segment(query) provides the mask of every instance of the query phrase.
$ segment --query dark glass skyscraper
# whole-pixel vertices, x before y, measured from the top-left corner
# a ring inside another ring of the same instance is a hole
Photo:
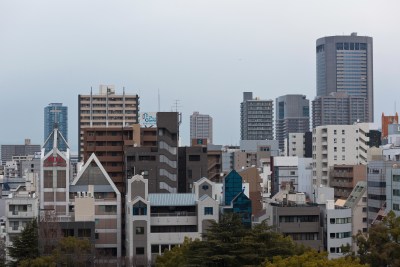
[[[44,108],[44,142],[53,131],[54,127],[58,127],[59,131],[68,143],[68,107],[62,105],[62,103],[51,103]],[[61,151],[66,151],[68,145],[62,140],[58,140],[58,149]],[[51,150],[53,145],[53,140],[49,140],[45,147],[46,152]]]
[[[373,42],[372,37],[361,36],[357,36],[357,33],[353,33],[349,36],[332,36],[320,38],[316,42],[317,88],[317,97],[333,96],[333,93],[338,93],[342,92],[351,97],[365,98],[365,116],[360,116],[366,119],[360,122],[373,122],[374,113],[373,100]],[[324,104],[320,112],[344,112],[337,109],[331,110],[324,109]],[[348,117],[361,117],[359,116],[354,116],[347,114]],[[330,124],[323,121],[321,125]],[[320,114],[316,114],[320,117],[327,117]]]

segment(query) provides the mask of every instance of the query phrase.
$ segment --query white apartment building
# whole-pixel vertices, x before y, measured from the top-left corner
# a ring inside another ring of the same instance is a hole
[[[140,265],[146,265],[154,261],[157,256],[162,254],[166,249],[169,250],[175,246],[182,244],[186,236],[193,239],[197,238],[201,239],[201,235],[210,225],[212,221],[217,222],[219,217],[219,203],[216,199],[217,190],[214,183],[205,178],[203,178],[193,184],[194,193],[176,194],[178,193],[148,193],[148,180],[139,175],[136,175],[127,181],[126,215],[126,257]]]
[[[352,245],[352,208],[347,208],[339,207],[334,205],[334,200],[328,200],[326,204],[326,232],[327,248],[328,256],[330,259],[344,256],[341,249],[341,246]]]
[[[352,125],[335,125],[319,126],[313,129],[313,184],[317,186],[328,186],[329,176],[329,168],[334,165],[343,164],[354,165],[367,163],[367,157],[369,137],[367,137],[369,130],[369,123],[359,123]]]

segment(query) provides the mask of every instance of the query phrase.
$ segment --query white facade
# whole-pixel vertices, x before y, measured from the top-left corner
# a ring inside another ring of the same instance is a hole
[[[201,239],[201,235],[210,225],[212,221],[217,222],[219,217],[219,202],[213,197],[217,194],[214,183],[205,178],[200,179],[199,181],[194,183],[194,193],[184,194],[148,194],[148,180],[139,175],[136,175],[127,181],[128,183],[126,205],[126,254],[128,258],[134,260],[140,264],[148,264],[154,261],[157,256],[162,254],[165,249],[170,249],[174,246],[181,245],[186,237],[194,239],[197,238]]]
[[[213,121],[211,116],[209,115],[203,114],[199,114],[199,112],[193,112],[193,113],[190,117],[190,139],[207,139],[208,144],[212,144],[213,142]]]
[[[352,245],[352,212],[351,208],[343,208],[335,207],[333,200],[328,200],[326,206],[326,230],[327,248],[328,256],[330,259],[344,256],[341,250],[341,246]]]
[[[369,124],[365,123],[358,123],[360,124],[348,125],[337,125],[319,126],[313,129],[313,184],[317,186],[327,186],[329,179],[329,168],[334,165],[343,164],[351,165],[366,164],[367,160],[368,145],[369,137],[366,136],[369,131]]]
[[[7,247],[12,246],[12,240],[19,234],[20,234],[27,224],[38,217],[38,199],[35,193],[31,194],[27,191],[23,191],[21,192],[13,193],[8,196],[10,197],[5,199],[5,234],[5,246]],[[7,255],[7,260],[12,260],[8,257]]]
[[[295,156],[302,157],[305,153],[305,145],[304,143],[305,133],[289,133],[288,137],[285,141],[285,150],[286,156]]]

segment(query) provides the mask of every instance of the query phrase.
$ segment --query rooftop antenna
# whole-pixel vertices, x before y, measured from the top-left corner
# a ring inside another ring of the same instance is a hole
[[[158,112],[160,112],[160,91],[158,87]]]

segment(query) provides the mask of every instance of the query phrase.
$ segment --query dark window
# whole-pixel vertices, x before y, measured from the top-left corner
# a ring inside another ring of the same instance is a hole
[[[213,215],[213,207],[204,207],[204,214],[207,215]]]
[[[91,237],[91,229],[78,229],[78,237]]]
[[[136,247],[136,255],[144,255],[144,247]]]
[[[95,233],[95,239],[99,239],[99,233]]]
[[[200,161],[200,155],[189,155],[189,161]]]
[[[336,43],[336,49],[339,50],[343,50],[343,43]]]
[[[136,235],[143,235],[144,233],[144,227],[136,227]]]
[[[157,253],[157,255],[160,251],[159,245],[151,245],[151,253]]]
[[[330,219],[330,224],[335,224],[335,219],[333,218]]]

